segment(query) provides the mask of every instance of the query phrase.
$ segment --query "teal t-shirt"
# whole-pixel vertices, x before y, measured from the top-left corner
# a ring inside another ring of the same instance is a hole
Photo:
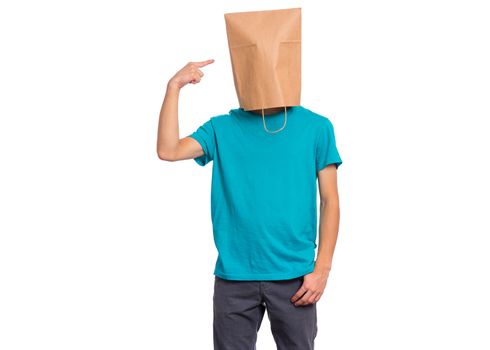
[[[241,108],[231,109],[229,113],[212,117],[189,136],[198,141],[205,154],[194,159],[201,167],[213,160],[211,192],[211,212],[214,240],[218,253],[214,274],[224,279],[237,280],[276,280],[297,278],[314,270],[317,229],[317,172],[329,164],[335,163],[337,168],[342,164],[336,145],[333,126],[329,119],[301,106],[288,107],[285,128],[277,133],[270,133],[265,130],[262,115],[246,111]],[[285,119],[284,110],[264,117],[267,129],[272,132],[282,127]]]

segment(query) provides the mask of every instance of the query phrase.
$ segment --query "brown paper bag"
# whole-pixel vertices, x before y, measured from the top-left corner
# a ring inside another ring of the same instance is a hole
[[[228,13],[224,14],[235,87],[240,107],[247,111],[252,110],[300,105],[301,85],[301,8]]]

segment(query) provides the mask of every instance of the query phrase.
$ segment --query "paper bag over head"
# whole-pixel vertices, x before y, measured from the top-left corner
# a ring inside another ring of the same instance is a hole
[[[301,85],[301,8],[228,13],[224,14],[231,62],[235,87],[240,107],[247,111],[279,107],[294,106],[300,105]]]

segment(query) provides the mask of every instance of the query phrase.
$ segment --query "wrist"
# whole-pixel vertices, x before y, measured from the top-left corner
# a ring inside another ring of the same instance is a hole
[[[180,90],[180,88],[176,82],[171,79],[170,79],[167,84],[167,89],[168,91],[172,91],[179,92]]]
[[[331,263],[324,263],[317,261],[315,262],[314,271],[321,274],[328,275],[331,269]]]

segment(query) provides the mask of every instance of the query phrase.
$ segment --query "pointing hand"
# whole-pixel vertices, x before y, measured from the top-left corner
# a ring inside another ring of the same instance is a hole
[[[181,69],[170,79],[169,84],[175,86],[179,89],[189,83],[195,84],[200,82],[201,79],[204,74],[199,68],[203,67],[214,62],[214,59],[210,59],[205,61],[195,62],[189,62]]]

